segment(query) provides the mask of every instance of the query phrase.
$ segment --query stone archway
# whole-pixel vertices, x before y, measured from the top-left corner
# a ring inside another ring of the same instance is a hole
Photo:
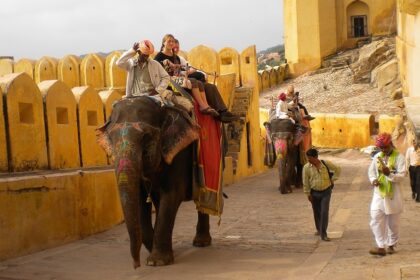
[[[356,38],[367,37],[369,34],[369,6],[365,2],[358,0],[351,2],[347,7],[346,11],[347,29],[347,38]]]

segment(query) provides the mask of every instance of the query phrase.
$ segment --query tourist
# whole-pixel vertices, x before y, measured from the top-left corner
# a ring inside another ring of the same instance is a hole
[[[309,162],[304,165],[302,174],[303,180],[303,187],[304,191],[312,205],[313,212],[316,229],[317,230],[316,235],[320,235],[321,240],[326,241],[331,241],[327,234],[329,215],[329,207],[332,190],[334,186],[334,182],[339,178],[341,172],[341,168],[337,166],[330,161],[325,160],[320,160],[318,157],[318,151],[312,147],[306,153]]]
[[[149,57],[154,51],[154,45],[148,40],[142,40],[144,41],[134,43],[133,47],[126,51],[121,56],[116,62],[118,66],[128,71],[125,97],[130,97],[146,95],[149,96],[162,95],[166,90],[170,81],[169,75],[161,65]],[[138,59],[132,58],[138,53]]]
[[[419,196],[420,190],[420,147],[419,143],[417,143],[416,139],[413,139],[412,146],[409,147],[406,152],[406,167],[409,173],[411,190],[412,190],[412,199],[416,199],[416,202],[420,202],[420,194]]]

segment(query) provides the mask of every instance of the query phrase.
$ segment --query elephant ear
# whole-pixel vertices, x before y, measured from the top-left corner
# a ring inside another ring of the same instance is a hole
[[[199,139],[199,131],[200,129],[196,122],[192,120],[186,112],[173,107],[166,107],[164,117],[161,128],[162,130],[162,155],[164,160],[167,164],[171,164],[173,159],[180,151],[184,149],[194,141]]]
[[[96,141],[99,145],[100,147],[104,149],[107,155],[112,158],[114,153],[111,141],[109,135],[107,131],[108,126],[110,125],[110,121],[107,121],[104,125],[96,129]]]
[[[115,120],[118,118],[119,114],[119,110],[113,110],[111,115],[109,119],[105,122],[105,124],[97,128],[96,129],[96,141],[99,145],[102,149],[103,148],[108,156],[112,161],[114,158],[114,152],[113,147],[109,134],[110,129],[115,125]],[[113,107],[114,109],[115,105],[115,103],[114,102]]]

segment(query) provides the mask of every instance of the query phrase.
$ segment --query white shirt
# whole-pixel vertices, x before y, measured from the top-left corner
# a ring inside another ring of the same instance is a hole
[[[280,100],[279,101],[276,106],[276,117],[280,119],[287,119],[289,118],[288,111],[288,106],[287,102]]]
[[[388,177],[387,175],[388,180],[392,182],[393,192],[394,194],[392,200],[388,197],[383,198],[380,196],[379,187],[374,187],[373,195],[371,205],[371,210],[379,210],[383,211],[386,215],[402,213],[403,209],[403,202],[402,193],[401,189],[400,184],[406,174],[405,165],[405,160],[403,155],[398,154],[395,164],[396,171],[395,174],[391,173]],[[377,159],[380,153],[377,153],[374,157],[370,165],[368,172],[369,179],[372,183],[379,176]]]
[[[157,92],[161,94],[167,89],[170,79],[169,75],[164,69],[160,63],[154,60],[149,57],[147,66],[149,71],[151,81]],[[134,69],[139,60],[131,58],[136,55],[136,51],[132,48],[131,49],[123,53],[120,58],[115,63],[120,67],[124,69],[128,72],[127,78],[126,89],[126,97],[132,96],[133,92],[134,75]]]
[[[412,146],[408,148],[406,152],[406,168],[408,169],[409,166],[415,166],[420,165],[419,151],[416,151],[414,147]]]

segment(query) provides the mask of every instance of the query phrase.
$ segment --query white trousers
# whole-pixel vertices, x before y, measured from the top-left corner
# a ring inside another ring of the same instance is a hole
[[[387,215],[381,210],[371,210],[371,217],[370,226],[375,238],[376,243],[379,248],[384,248],[387,246],[393,246],[397,243],[399,239],[400,217],[400,213]]]

